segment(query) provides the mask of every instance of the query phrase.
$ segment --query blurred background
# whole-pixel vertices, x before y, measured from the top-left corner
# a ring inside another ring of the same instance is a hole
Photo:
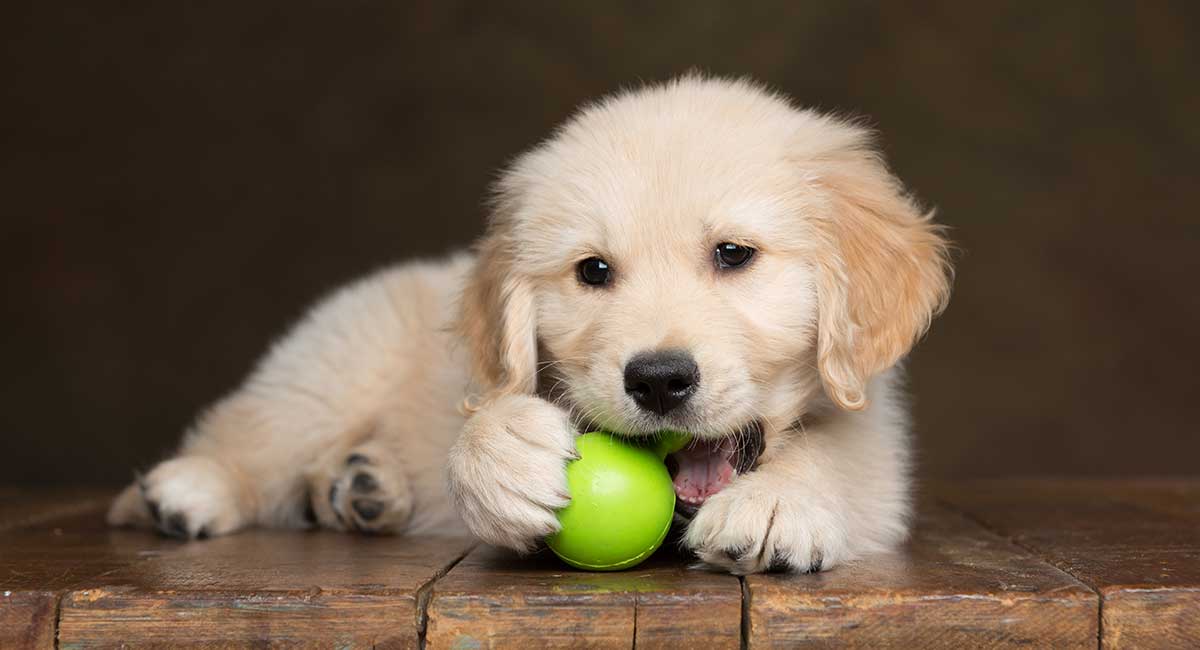
[[[961,248],[954,299],[910,361],[921,474],[928,477],[1182,473],[1200,470],[1196,365],[1200,358],[1200,214],[1200,3],[727,2],[471,3],[448,0],[401,2],[98,3],[51,0],[0,9],[0,254],[4,295],[0,339],[0,478],[5,482],[121,482],[171,450],[194,413],[235,386],[267,344],[321,294],[378,266],[466,246],[482,229],[481,201],[497,167],[541,138],[582,102],[616,89],[699,69],[758,78],[814,107],[867,116],[878,129],[894,168],[924,202],[935,205]]]

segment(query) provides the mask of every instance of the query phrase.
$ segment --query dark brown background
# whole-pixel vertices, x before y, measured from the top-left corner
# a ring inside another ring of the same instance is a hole
[[[669,77],[693,67],[760,78],[810,105],[866,115],[877,125],[896,169],[926,202],[936,204],[963,250],[953,304],[911,360],[922,470],[932,476],[1192,472],[1200,468],[1200,400],[1196,396],[1199,273],[1200,26],[1195,3],[1019,3],[801,3],[797,2],[517,3],[501,11],[490,3],[448,2],[160,3],[45,2],[4,10],[0,170],[4,305],[0,356],[0,474],[6,482],[120,481],[169,450],[193,413],[234,385],[269,341],[322,292],[385,263],[463,246],[481,230],[480,200],[495,168],[545,134],[580,102],[622,86]]]

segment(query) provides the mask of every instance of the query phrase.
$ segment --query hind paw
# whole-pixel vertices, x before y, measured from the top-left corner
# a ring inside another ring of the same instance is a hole
[[[115,501],[108,514],[108,522],[113,525],[137,525],[154,528],[164,535],[184,539],[202,539],[235,531],[246,523],[243,508],[237,497],[237,487],[231,474],[215,460],[199,456],[185,456],[163,462],[124,491]]]
[[[403,470],[389,456],[365,446],[333,459],[325,469],[312,477],[310,496],[313,513],[321,526],[341,530],[352,530],[364,533],[397,533],[403,531],[411,515],[413,502]]]

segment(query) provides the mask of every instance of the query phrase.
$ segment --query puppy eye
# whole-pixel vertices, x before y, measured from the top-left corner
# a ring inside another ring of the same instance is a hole
[[[596,257],[592,257],[584,260],[578,264],[577,271],[579,280],[586,285],[599,286],[607,284],[611,279],[611,269],[607,262],[600,258]]]
[[[723,269],[736,268],[745,265],[754,255],[755,249],[746,246],[725,242],[717,245],[715,252],[716,260],[718,267]]]

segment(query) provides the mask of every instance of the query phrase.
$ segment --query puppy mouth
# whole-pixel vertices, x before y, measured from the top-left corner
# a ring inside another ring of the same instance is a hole
[[[763,451],[764,439],[761,423],[754,422],[733,435],[714,439],[698,438],[683,449],[667,456],[666,462],[672,478],[677,498],[675,508],[677,514],[688,521],[708,498],[725,488],[737,476],[752,471]]]

